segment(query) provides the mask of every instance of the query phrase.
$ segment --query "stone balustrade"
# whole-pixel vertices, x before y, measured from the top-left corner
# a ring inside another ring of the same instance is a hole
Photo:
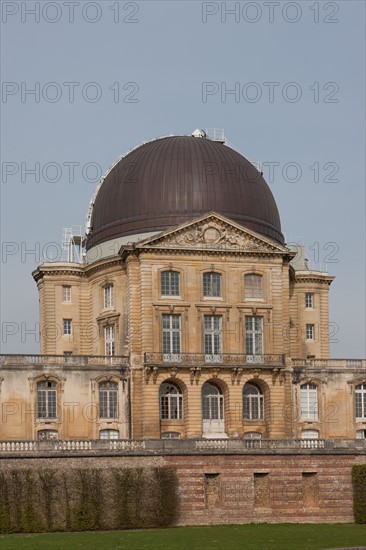
[[[362,454],[366,452],[366,440],[322,439],[268,439],[224,438],[222,439],[192,439],[122,440],[89,440],[5,441],[0,441],[0,456],[19,456],[56,455],[60,456],[69,454],[101,456],[111,454],[126,455],[130,454],[153,455],[176,454],[244,454],[254,452],[261,454],[274,453],[294,453],[298,454],[312,452],[323,453],[357,452]]]
[[[13,354],[11,355],[0,355],[0,368],[5,367],[33,366],[46,365],[59,365],[63,366],[68,365],[79,368],[85,367],[86,368],[91,367],[108,366],[121,367],[119,366],[129,367],[129,356],[95,356],[73,355],[25,355]]]

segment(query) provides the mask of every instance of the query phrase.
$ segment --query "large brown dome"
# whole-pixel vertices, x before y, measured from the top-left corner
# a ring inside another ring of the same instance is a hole
[[[254,166],[240,154],[222,143],[199,137],[176,136],[159,139],[146,143],[135,149],[120,160],[107,175],[95,198],[91,219],[91,230],[87,242],[87,249],[106,241],[120,237],[162,230],[188,221],[207,212],[214,211],[248,228],[280,243],[284,243],[278,210],[273,196],[266,182]]]

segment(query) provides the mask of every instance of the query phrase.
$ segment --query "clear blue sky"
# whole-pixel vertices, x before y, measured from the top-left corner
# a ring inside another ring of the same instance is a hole
[[[316,2],[219,2],[180,1],[88,2],[39,2],[39,14],[31,15],[38,2],[2,2],[1,74],[2,80],[2,129],[1,236],[3,244],[1,270],[1,291],[2,353],[37,353],[39,348],[34,335],[25,333],[38,322],[38,294],[31,273],[39,261],[38,251],[52,252],[51,242],[61,243],[62,228],[84,223],[90,198],[96,185],[92,162],[104,172],[124,151],[147,139],[169,134],[190,134],[195,128],[222,127],[229,141],[251,161],[261,161],[280,210],[283,231],[288,241],[303,239],[314,268],[328,260],[328,271],[337,277],[331,287],[330,320],[336,332],[332,349],[333,357],[365,357],[364,292],[365,258],[365,5],[364,1]],[[39,181],[27,171],[38,163]],[[6,336],[9,326],[20,327],[16,335]],[[25,92],[39,85],[39,98]],[[270,179],[268,163],[277,163]],[[72,181],[70,163],[77,163]],[[225,8],[238,10],[233,14],[225,13]],[[224,93],[236,88],[237,94]]]

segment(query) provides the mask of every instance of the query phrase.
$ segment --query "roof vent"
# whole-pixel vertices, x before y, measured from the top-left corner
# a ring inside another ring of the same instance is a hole
[[[192,137],[202,138],[206,138],[206,132],[204,130],[200,129],[196,129],[191,135],[192,135]]]

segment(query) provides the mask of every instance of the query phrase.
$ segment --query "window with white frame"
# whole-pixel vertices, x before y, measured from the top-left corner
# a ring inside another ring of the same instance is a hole
[[[243,390],[243,416],[244,420],[258,420],[263,419],[264,415],[264,398],[263,393],[260,387],[255,384],[251,383],[245,383]]]
[[[180,296],[180,273],[175,271],[163,271],[161,274],[161,296]]]
[[[162,432],[161,435],[161,439],[180,439],[180,433],[178,432]]]
[[[66,335],[72,335],[72,319],[63,319],[63,334]]]
[[[99,384],[99,414],[100,418],[118,418],[118,383],[111,381],[107,381]]]
[[[356,439],[366,439],[366,429],[360,429],[362,430],[357,430],[356,433]]]
[[[104,440],[115,440],[119,439],[119,431],[114,429],[104,429],[99,431],[99,439]]]
[[[313,324],[306,324],[306,340],[310,341],[314,341],[315,339],[315,325]]]
[[[209,382],[205,382],[202,388],[202,416],[203,420],[223,420],[224,402],[224,397],[221,388]]]
[[[262,438],[262,434],[259,432],[246,432],[243,437],[246,439],[257,439],[257,440]]]
[[[208,272],[203,274],[203,297],[221,297],[221,274],[214,272]]]
[[[115,325],[108,325],[104,327],[105,345],[105,355],[110,356],[114,356],[115,354]]]
[[[168,383],[166,382],[161,384],[160,389],[160,416],[162,420],[178,420],[182,419],[183,415],[183,396],[180,389],[177,385],[173,383]]]
[[[38,382],[37,387],[37,419],[57,419],[57,384],[53,381],[45,380]]]
[[[316,384],[308,383],[300,386],[300,400],[301,420],[316,421],[318,417],[318,407],[317,388]]]
[[[162,314],[162,348],[163,354],[181,354],[181,316],[178,314]]]
[[[71,301],[71,286],[67,285],[63,285],[62,288],[63,303],[70,303]]]
[[[104,308],[112,308],[114,305],[114,288],[113,284],[109,284],[105,286],[104,287],[103,291],[104,295]]]
[[[37,433],[37,438],[39,441],[52,440],[57,440],[58,438],[58,431],[49,429],[45,429],[47,430],[39,430]]]
[[[263,317],[259,316],[245,316],[245,349],[247,355],[261,355],[263,352]]]
[[[263,298],[263,294],[262,281],[263,279],[261,275],[255,274],[247,274],[244,276],[245,296],[246,299],[254,299],[254,300]]]
[[[318,439],[319,437],[319,432],[316,430],[302,430],[301,435],[301,439]]]
[[[312,293],[305,293],[305,308],[308,309],[312,309],[314,306],[314,294]]]
[[[366,421],[366,384],[360,384],[355,387],[355,405],[356,419],[358,420],[362,420]]]
[[[222,353],[222,315],[204,315],[204,352],[206,356],[214,358],[216,355],[216,357]]]

